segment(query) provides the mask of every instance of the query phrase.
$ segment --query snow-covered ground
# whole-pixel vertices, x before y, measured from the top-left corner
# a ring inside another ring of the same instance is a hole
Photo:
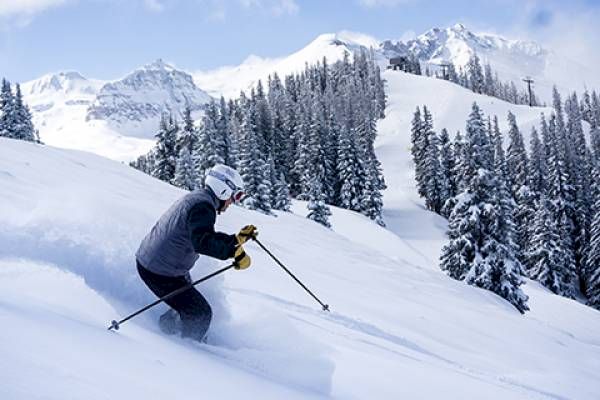
[[[219,218],[218,228],[231,233],[250,222],[260,227],[260,240],[285,262],[333,311],[327,314],[254,244],[246,246],[254,265],[247,271],[231,271],[200,286],[213,306],[215,317],[207,346],[159,333],[155,320],[165,308],[164,304],[123,325],[119,332],[106,331],[109,321],[120,318],[155,299],[136,276],[134,254],[138,243],[162,212],[184,192],[119,163],[89,153],[0,139],[0,326],[0,399],[211,398],[252,398],[435,399],[597,399],[600,379],[600,312],[553,294],[531,280],[525,287],[531,311],[523,316],[500,297],[446,277],[438,268],[439,251],[445,240],[446,220],[425,210],[415,191],[409,148],[411,112],[425,103],[433,113],[436,130],[446,127],[451,134],[463,129],[473,101],[477,101],[485,113],[499,116],[502,129],[506,129],[506,114],[511,109],[525,135],[547,109],[516,106],[472,92],[443,81],[386,70],[388,100],[387,117],[379,122],[377,148],[389,189],[384,193],[386,230],[357,213],[333,208],[331,231],[306,219],[305,203],[295,201],[292,212],[268,216],[235,207]],[[222,264],[204,258],[193,271],[196,278],[215,270]]]
[[[387,71],[389,103],[386,120],[380,121],[377,147],[389,187],[385,194],[387,230],[348,210],[333,209],[331,230],[304,218],[304,204],[297,202],[292,213],[268,216],[235,207],[220,217],[217,228],[231,233],[250,222],[260,227],[260,240],[285,262],[314,292],[330,305],[332,313],[325,313],[253,243],[246,246],[254,265],[247,271],[231,271],[200,286],[216,311],[207,346],[159,333],[154,320],[166,308],[162,305],[123,325],[118,333],[105,330],[110,320],[124,316],[154,299],[137,277],[133,255],[141,239],[164,210],[183,192],[126,166],[92,154],[0,139],[0,325],[0,399],[126,398],[252,398],[435,399],[596,399],[600,380],[600,313],[577,302],[553,295],[535,282],[526,281],[531,311],[523,316],[505,301],[491,293],[448,278],[437,268],[437,259],[444,240],[445,220],[424,210],[414,191],[408,146],[411,109],[426,102],[436,118],[436,128],[461,129],[475,96],[485,112],[498,114],[503,123],[506,110],[513,109],[523,127],[537,121],[540,110],[517,107],[472,93],[444,82]],[[193,271],[196,278],[216,270],[220,264],[204,258]]]

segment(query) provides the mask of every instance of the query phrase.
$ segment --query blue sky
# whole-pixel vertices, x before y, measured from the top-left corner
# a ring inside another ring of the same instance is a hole
[[[70,69],[76,70],[88,77],[103,79],[115,79],[137,67],[160,57],[187,70],[210,69],[225,65],[238,64],[251,54],[269,57],[285,55],[301,48],[321,33],[349,30],[365,33],[380,39],[405,37],[421,33],[434,26],[447,26],[460,21],[475,30],[493,31],[515,37],[524,37],[551,42],[563,28],[573,31],[568,23],[577,22],[577,35],[587,38],[591,47],[597,38],[597,19],[600,0],[546,1],[530,0],[436,1],[416,0],[22,0],[0,0],[0,75],[12,81],[28,81],[48,72]],[[579,45],[585,53],[588,42]]]

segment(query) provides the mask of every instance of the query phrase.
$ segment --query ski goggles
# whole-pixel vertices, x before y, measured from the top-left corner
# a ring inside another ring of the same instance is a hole
[[[231,199],[237,203],[243,198],[244,194],[243,188],[239,187],[225,175],[217,171],[212,170],[208,172],[208,175],[220,180],[226,184],[232,191]]]
[[[232,196],[234,203],[237,203],[241,201],[245,194],[242,190],[237,190]]]

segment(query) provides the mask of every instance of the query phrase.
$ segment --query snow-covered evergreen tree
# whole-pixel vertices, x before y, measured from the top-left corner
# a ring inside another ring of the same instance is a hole
[[[207,105],[200,128],[198,130],[196,144],[192,154],[196,170],[196,174],[198,181],[198,185],[200,188],[203,184],[206,172],[216,164],[223,164],[225,161],[224,154],[222,151],[224,145],[221,141],[222,137],[220,137],[217,128],[218,113],[216,105],[213,101]]]
[[[19,83],[16,86],[16,90],[14,98],[13,113],[14,111],[13,122],[14,122],[13,133],[15,139],[30,141],[37,141],[37,134],[32,121],[32,116],[28,106],[24,103]]]
[[[323,175],[315,175],[309,182],[308,202],[307,207],[309,211],[307,218],[319,223],[329,228],[331,226],[328,219],[331,214],[331,212],[325,201],[325,197],[321,181],[323,179]]]
[[[425,166],[428,143],[428,139],[433,128],[432,123],[432,117],[425,105],[423,108],[423,118],[421,118],[420,110],[417,106],[412,122],[411,137],[411,151],[415,168],[415,177],[417,184],[417,190],[420,196],[425,198],[427,195],[425,173]]]
[[[509,187],[514,197],[516,198],[517,192],[520,191],[522,186],[527,185],[528,181],[528,161],[524,143],[523,137],[517,125],[515,115],[509,112],[508,117],[509,130],[508,134],[509,138],[509,144],[507,150],[506,158],[509,175]]]
[[[455,159],[453,146],[448,133],[444,127],[441,131],[439,140],[440,146],[440,180],[442,204],[442,210],[443,212],[446,201],[453,197],[457,194],[456,179],[454,173],[456,163]],[[446,217],[450,216],[441,212]]]
[[[469,60],[467,64],[468,76],[468,81],[470,85],[471,90],[476,93],[484,93],[485,81],[484,74],[481,65],[480,60],[477,54],[473,54]]]
[[[15,129],[16,122],[15,117],[14,95],[13,95],[10,84],[6,79],[3,79],[0,89],[0,137],[16,138]]]
[[[344,130],[341,132],[338,147],[337,165],[338,181],[340,186],[339,193],[339,205],[343,208],[354,210],[360,210],[360,189],[361,185],[359,180],[362,175],[362,166],[358,158],[355,132],[353,128],[346,125]]]
[[[585,262],[585,272],[584,276],[585,282],[585,294],[588,299],[588,304],[596,309],[600,310],[600,164],[594,169],[594,184],[592,192],[594,196],[594,204],[592,208],[593,217],[591,225],[591,236]]]
[[[561,260],[557,265],[559,269],[553,272],[553,276],[561,277],[560,281],[555,282],[551,285],[555,293],[569,297],[573,297],[576,274],[576,269],[572,235],[573,231],[573,224],[570,217],[573,207],[570,192],[569,178],[567,170],[565,137],[560,135],[560,119],[552,114],[548,127],[549,152],[550,156],[548,160],[548,177],[547,181],[548,195],[550,202],[550,210],[554,222],[557,226],[559,241],[558,247],[560,251],[556,256]]]
[[[186,106],[184,110],[183,115],[182,127],[179,133],[176,141],[175,150],[177,154],[180,154],[183,149],[186,148],[191,157],[191,155],[196,145],[197,141],[197,134],[191,114],[191,110],[189,106]]]
[[[159,130],[155,137],[157,138],[154,168],[152,174],[155,177],[166,182],[172,183],[175,173],[177,156],[175,152],[175,147],[178,128],[171,115],[162,114],[159,124]]]
[[[442,250],[440,267],[455,279],[464,280],[468,283],[491,291],[503,297],[522,313],[527,310],[527,297],[520,288],[522,282],[522,266],[517,258],[510,231],[512,223],[510,214],[504,216],[504,202],[509,201],[497,188],[498,182],[494,172],[492,157],[493,149],[479,107],[474,103],[467,123],[466,132],[467,147],[465,169],[465,176],[467,183],[465,190],[455,197],[455,205],[450,216],[448,233],[451,240]]]
[[[260,211],[267,214],[271,214],[271,185],[269,173],[269,165],[263,158],[259,144],[258,134],[256,130],[256,112],[253,104],[251,103],[243,111],[243,118],[241,128],[239,159],[238,170],[245,184],[246,197],[243,203],[247,208]]]
[[[174,185],[187,190],[194,190],[198,182],[196,174],[196,170],[189,147],[182,147],[178,157],[173,182]]]
[[[530,152],[529,175],[529,185],[536,201],[539,200],[540,196],[546,192],[545,181],[547,174],[546,155],[546,151],[543,144],[540,140],[537,130],[533,126],[530,139]]]
[[[272,186],[272,208],[277,210],[286,211],[290,211],[291,200],[287,183],[286,183],[284,175],[282,171],[275,181]]]
[[[425,150],[425,158],[423,166],[423,182],[426,194],[425,197],[427,208],[437,213],[440,213],[444,203],[443,192],[444,189],[442,183],[443,177],[440,164],[439,147],[439,140],[436,133],[432,129],[427,132],[427,147]]]
[[[553,207],[550,201],[542,194],[536,213],[533,229],[532,243],[526,255],[527,261],[527,265],[531,267],[528,272],[531,278],[538,281],[555,293],[564,295],[564,287],[568,278],[563,275],[564,267],[563,249],[561,246],[561,239],[559,229],[554,219],[552,209]]]

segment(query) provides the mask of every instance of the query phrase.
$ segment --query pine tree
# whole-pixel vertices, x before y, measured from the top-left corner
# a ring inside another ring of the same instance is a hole
[[[552,215],[552,219],[557,226],[557,233],[559,238],[558,247],[560,251],[555,256],[561,261],[556,264],[558,269],[550,276],[557,276],[561,279],[551,284],[553,292],[573,298],[576,266],[572,239],[573,223],[569,216],[573,206],[570,200],[570,189],[568,181],[567,164],[565,160],[565,138],[560,136],[558,129],[560,123],[556,116],[552,115],[548,127],[549,152],[548,165],[548,177],[547,181],[550,204],[549,208]]]
[[[234,103],[230,103],[229,107],[230,113],[228,122],[227,129],[229,133],[229,161],[231,167],[237,168],[239,156],[239,145],[241,134],[241,117],[239,107]]]
[[[271,185],[269,177],[269,166],[262,157],[261,150],[258,144],[258,134],[256,130],[256,112],[253,104],[251,102],[243,111],[243,119],[241,129],[239,164],[239,172],[245,184],[246,197],[243,203],[247,208],[260,211],[267,214],[271,214]]]
[[[304,108],[302,108],[299,116],[300,120],[296,122],[294,136],[296,137],[297,143],[294,167],[292,172],[297,182],[295,191],[293,185],[292,188],[293,192],[297,195],[295,197],[300,200],[308,200],[308,193],[310,189],[311,169],[311,158],[310,154],[311,150],[311,143],[310,130],[311,124],[309,114],[304,111]],[[321,151],[317,150],[317,154]],[[319,145],[318,140],[316,145]]]
[[[425,158],[423,174],[424,183],[426,194],[425,198],[427,208],[439,214],[443,205],[442,189],[442,178],[439,153],[439,142],[436,132],[430,129],[427,140],[428,145],[425,152]]]
[[[36,141],[36,132],[32,120],[32,116],[27,105],[24,103],[21,92],[20,85],[16,84],[16,92],[14,98],[14,124],[13,133],[15,139],[29,141]]]
[[[425,198],[427,196],[425,172],[425,166],[427,149],[429,144],[428,139],[432,130],[432,116],[424,105],[423,112],[423,119],[421,119],[419,107],[415,112],[412,123],[411,136],[411,141],[412,145],[411,150],[415,167],[415,177],[417,184],[417,189],[420,196]]]
[[[191,153],[188,147],[182,147],[178,157],[173,182],[173,184],[181,188],[188,190],[193,190],[196,188],[197,182],[196,170],[194,164]]]
[[[561,246],[560,232],[553,218],[552,205],[550,201],[544,196],[542,196],[537,209],[533,229],[533,236],[531,245],[526,257],[528,259],[527,263],[530,267],[529,271],[529,275],[532,279],[537,280],[556,294],[564,294],[564,282],[566,278],[562,275],[564,258],[562,257],[564,252]]]
[[[518,191],[520,191],[522,186],[527,185],[528,177],[528,161],[524,143],[523,137],[517,125],[515,116],[509,111],[508,116],[509,130],[508,134],[509,138],[509,145],[507,149],[507,163],[509,175],[509,183],[511,191],[514,197],[516,197]]]
[[[385,226],[382,216],[382,212],[383,204],[381,190],[385,188],[385,184],[381,170],[380,164],[376,157],[373,146],[376,130],[374,125],[374,121],[367,111],[363,123],[359,125],[357,129],[360,154],[359,158],[363,168],[364,175],[364,179],[361,179],[362,184],[360,198],[360,209],[362,213],[379,224],[381,226]],[[437,168],[437,172],[439,175],[439,160],[436,156]]]
[[[445,128],[441,130],[440,137],[440,171],[441,169],[440,177],[442,205],[442,211],[445,209],[444,206],[445,202],[457,194],[456,182],[456,178],[454,174],[455,166],[456,165],[453,147],[446,129]],[[450,216],[442,212],[445,217]]]
[[[290,211],[291,201],[288,186],[285,180],[286,179],[282,171],[278,178],[275,182],[272,187],[272,193],[273,198],[272,202],[273,206],[273,209],[284,211]]]
[[[15,127],[16,122],[15,117],[14,98],[10,84],[6,79],[2,79],[2,84],[0,90],[0,137],[16,138]]]
[[[223,144],[219,141],[219,135],[216,124],[218,117],[216,105],[213,101],[207,105],[202,121],[201,125],[197,133],[197,140],[192,155],[194,161],[198,183],[197,186],[202,188],[206,172],[216,164],[223,164],[225,161],[222,151]]]
[[[529,175],[529,186],[537,202],[542,194],[546,193],[545,180],[547,175],[546,156],[546,151],[540,139],[536,129],[533,126],[530,141],[530,152]]]
[[[522,313],[527,310],[527,297],[520,288],[522,268],[516,256],[510,232],[512,223],[510,214],[504,215],[504,202],[508,201],[497,188],[498,183],[492,165],[492,146],[484,126],[483,117],[478,106],[474,103],[467,125],[467,161],[465,168],[467,182],[466,189],[456,197],[456,202],[449,219],[449,233],[450,241],[442,250],[440,267],[455,279],[464,280],[469,284],[490,290],[506,299]]]
[[[590,178],[587,153],[587,146],[585,140],[582,123],[582,118],[576,93],[567,99],[565,106],[567,117],[567,123],[566,125],[568,142],[572,161],[571,168],[569,172],[570,183],[573,187],[574,201],[574,208],[572,217],[573,221],[573,242],[575,254],[575,260],[581,284],[583,284],[583,260],[589,239],[589,233],[591,222],[591,209],[592,203],[590,189],[592,184]]]
[[[331,227],[328,218],[331,214],[329,207],[325,204],[325,198],[321,181],[324,177],[321,175],[316,175],[311,179],[309,184],[308,201],[307,207],[309,211],[307,218],[319,223],[326,227]]]
[[[489,63],[486,63],[484,67],[484,93],[490,96],[492,96],[496,97],[496,84],[494,80],[494,76],[492,70],[492,69]]]
[[[588,304],[596,309],[600,310],[600,166],[596,166],[594,173],[594,181],[593,192],[595,200],[592,210],[593,218],[591,225],[591,236],[585,262],[585,272],[584,276],[585,282],[585,294],[588,299]]]
[[[176,124],[175,124],[171,115],[162,114],[159,125],[159,131],[155,137],[157,138],[154,169],[152,175],[157,178],[166,182],[172,182],[175,174],[176,161],[177,157],[175,151],[175,145],[177,130]]]
[[[183,113],[183,125],[181,130],[177,138],[175,146],[175,150],[177,154],[181,154],[182,150],[186,148],[191,157],[192,152],[196,145],[197,139],[197,134],[191,114],[191,110],[189,106],[186,106]]]
[[[476,93],[484,93],[485,80],[479,57],[474,53],[469,60],[467,64],[468,73],[469,73],[468,79],[470,86],[471,90]]]
[[[339,141],[338,150],[337,165],[338,181],[340,186],[339,193],[339,205],[343,208],[354,210],[359,210],[360,204],[360,184],[359,179],[362,167],[358,159],[356,140],[354,129],[347,126],[345,130],[341,133]]]
[[[217,152],[223,160],[223,163],[230,166],[234,165],[230,154],[231,140],[228,129],[229,115],[229,111],[225,100],[223,96],[220,97],[218,115],[216,118],[215,125],[216,130],[215,143]]]

